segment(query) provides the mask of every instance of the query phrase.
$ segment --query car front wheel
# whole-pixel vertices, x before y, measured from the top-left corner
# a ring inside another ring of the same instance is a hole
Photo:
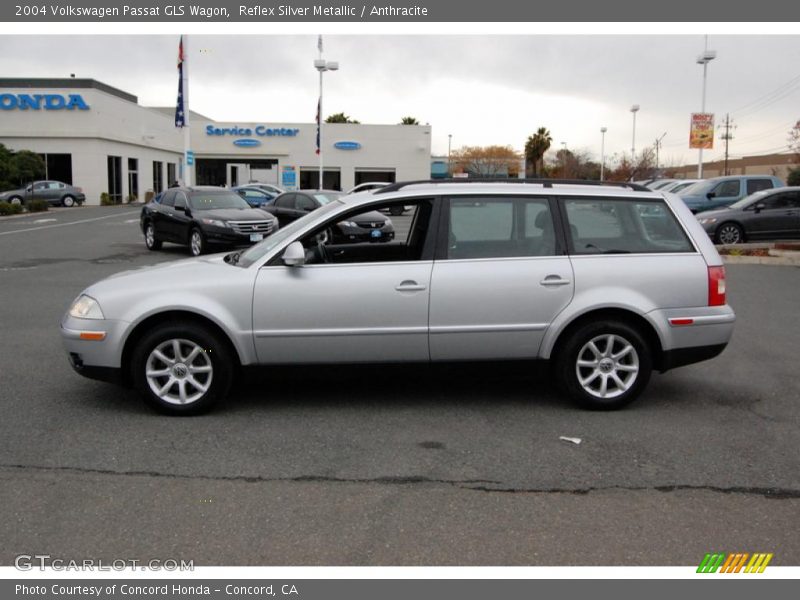
[[[189,241],[190,251],[193,256],[198,256],[202,255],[205,251],[206,241],[205,243],[205,238],[200,230],[195,228],[191,230]]]
[[[620,320],[584,324],[569,335],[556,358],[556,374],[558,384],[566,394],[584,408],[599,410],[611,410],[620,408],[635,400],[647,385],[652,371],[652,361],[649,346],[637,329]]]
[[[134,384],[147,403],[160,412],[173,415],[190,415],[208,411],[216,402],[227,396],[233,377],[234,359],[228,346],[218,335],[199,325],[189,322],[178,322],[159,326],[144,336],[137,345],[134,351],[132,364]]]
[[[62,199],[61,204],[65,207],[70,207],[74,206],[75,202],[75,199],[71,196],[67,195]]]
[[[744,233],[741,227],[735,223],[724,223],[716,230],[716,242],[719,244],[736,244],[744,241]]]
[[[162,242],[156,238],[154,226],[152,223],[148,222],[145,228],[145,243],[148,250],[154,251],[159,250],[162,246]]]
[[[23,205],[23,201],[21,197],[17,196],[16,196],[9,198],[9,203],[13,205],[17,205],[19,206]]]

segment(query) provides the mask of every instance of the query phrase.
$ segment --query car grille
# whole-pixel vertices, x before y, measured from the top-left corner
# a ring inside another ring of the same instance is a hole
[[[378,229],[383,227],[385,223],[386,222],[357,222],[358,226],[363,228],[374,229]]]
[[[229,221],[229,224],[236,233],[243,234],[257,233],[268,234],[272,232],[273,228],[273,220],[265,220],[263,221]]]

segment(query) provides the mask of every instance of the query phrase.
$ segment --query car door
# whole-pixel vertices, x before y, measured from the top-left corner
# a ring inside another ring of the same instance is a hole
[[[175,241],[174,234],[174,228],[172,227],[173,211],[173,207],[175,199],[175,190],[169,190],[164,192],[160,202],[151,204],[151,218],[156,236],[161,240],[170,241]]]
[[[800,231],[800,200],[798,192],[778,192],[770,195],[755,204],[763,207],[759,209],[751,207],[753,211],[749,216],[746,222],[746,235],[754,238],[769,239],[775,239],[787,237],[796,237]]]
[[[742,182],[738,179],[723,180],[710,191],[713,195],[709,200],[709,209],[727,207],[743,197],[742,192]]]
[[[191,212],[188,199],[185,192],[179,190],[175,192],[174,203],[169,221],[169,226],[173,239],[180,242],[187,242],[189,238],[189,234],[192,224]]]
[[[278,197],[275,201],[270,210],[278,219],[281,228],[297,218],[295,207],[295,197],[298,195],[294,193],[285,193]]]
[[[254,341],[259,362],[263,364],[290,363],[336,363],[429,361],[428,316],[431,272],[433,267],[433,251],[426,252],[424,245],[432,246],[434,240],[427,240],[428,221],[424,227],[415,225],[407,235],[424,241],[422,253],[412,255],[403,253],[371,262],[366,257],[371,254],[375,257],[388,257],[389,244],[363,243],[363,254],[353,262],[337,263],[307,263],[303,266],[287,267],[278,259],[258,270],[253,297],[253,319]],[[317,231],[326,231],[338,218],[321,223]],[[340,255],[332,249],[328,254],[332,257]]]
[[[432,360],[536,358],[546,330],[555,317],[572,299],[574,284],[571,264],[556,233],[554,202],[545,197],[501,196],[488,197],[467,196],[447,198],[441,230],[443,234],[432,272],[430,308],[430,351]]]
[[[30,198],[36,200],[47,200],[48,188],[48,183],[49,182],[45,181],[34,182],[31,193]]]

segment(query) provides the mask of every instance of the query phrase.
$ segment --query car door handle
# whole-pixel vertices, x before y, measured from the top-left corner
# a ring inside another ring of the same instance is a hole
[[[425,285],[418,284],[416,281],[410,280],[405,280],[395,287],[396,291],[404,292],[409,291],[422,291],[426,289]]]
[[[557,275],[547,275],[544,279],[540,281],[540,285],[549,287],[550,286],[561,286],[570,284],[572,280],[562,278]]]

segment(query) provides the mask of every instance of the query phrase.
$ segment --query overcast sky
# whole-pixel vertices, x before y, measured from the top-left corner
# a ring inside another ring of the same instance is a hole
[[[697,160],[697,151],[687,150],[689,117],[701,107],[702,67],[694,62],[703,49],[702,35],[524,36],[391,36],[325,35],[324,59],[340,61],[340,71],[325,74],[324,115],[342,111],[364,123],[395,123],[408,114],[433,127],[432,152],[446,155],[450,133],[454,149],[466,145],[510,145],[521,151],[527,136],[543,125],[551,131],[554,151],[565,142],[570,149],[587,151],[600,158],[600,127],[606,126],[606,156],[630,151],[632,142],[632,104],[641,105],[636,122],[637,152],[666,132],[661,152],[662,164],[685,164]],[[318,88],[316,35],[190,36],[190,108],[217,121],[312,122],[315,116]],[[728,111],[737,125],[729,152],[734,156],[786,151],[787,132],[800,117],[800,36],[756,35],[750,36],[709,36],[709,47],[719,53],[708,69],[707,112],[715,112],[718,126]],[[91,77],[138,96],[141,105],[174,105],[177,85],[176,62],[178,36],[0,36],[3,77]],[[707,158],[721,158],[724,146],[718,138]]]

